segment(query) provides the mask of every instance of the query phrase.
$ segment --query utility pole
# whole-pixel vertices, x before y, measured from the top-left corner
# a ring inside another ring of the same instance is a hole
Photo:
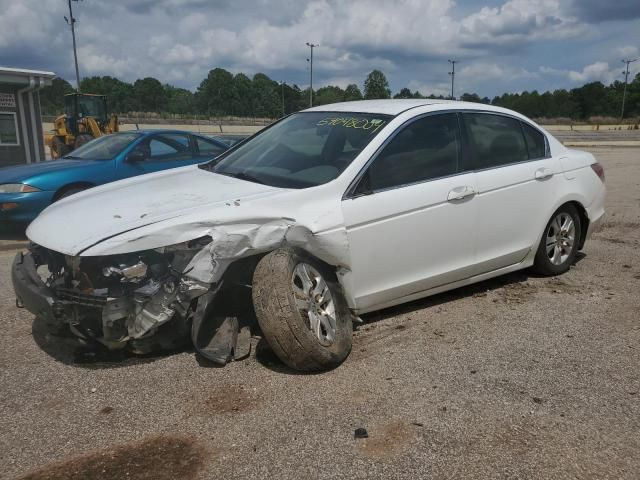
[[[452,70],[448,73],[451,77],[451,100],[455,100],[454,93],[454,89],[455,69],[455,64],[459,62],[458,61],[449,59],[448,61],[452,66]]]
[[[281,81],[282,99],[282,113],[284,117],[286,115],[285,108],[285,103],[284,88],[285,82],[283,81]]]
[[[625,59],[621,61],[626,64],[626,68],[624,72],[622,72],[625,77],[624,87],[623,94],[622,105],[620,121],[622,123],[624,117],[624,113],[626,94],[629,73],[629,65],[634,62],[638,61],[637,57],[636,59]]]
[[[314,106],[313,105],[313,50],[314,48],[319,46],[318,44],[314,44],[306,41],[306,45],[310,47],[310,59],[306,60],[310,62],[310,99],[309,97],[310,107]]]
[[[78,64],[76,44],[75,30],[75,26],[76,20],[73,15],[72,6],[71,0],[68,0],[69,18],[65,16],[65,20],[70,26],[72,34],[75,69],[77,85],[77,92],[80,93],[80,78]],[[72,0],[78,2],[80,0]]]

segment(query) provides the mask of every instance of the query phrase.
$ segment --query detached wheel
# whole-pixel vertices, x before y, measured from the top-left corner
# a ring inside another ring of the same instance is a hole
[[[576,256],[582,227],[579,214],[573,205],[565,205],[555,212],[546,227],[536,254],[533,269],[537,273],[548,276],[558,275],[568,271]]]
[[[84,133],[86,134],[80,134],[76,137],[75,142],[75,149],[76,149],[82,146],[95,138],[92,135],[88,134]]]
[[[334,273],[314,259],[297,250],[285,248],[277,250],[265,256],[258,264],[254,273],[252,291],[254,307],[259,324],[267,341],[276,354],[288,366],[299,371],[314,371],[330,369],[339,365],[350,353],[352,342],[352,327],[351,316]]]
[[[70,147],[59,137],[53,137],[50,148],[51,154],[52,159],[56,159],[61,158],[66,155],[71,151]]]

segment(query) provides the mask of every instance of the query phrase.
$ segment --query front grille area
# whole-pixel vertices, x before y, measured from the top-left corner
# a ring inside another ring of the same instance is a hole
[[[64,288],[58,288],[56,291],[56,295],[58,299],[79,305],[98,308],[103,308],[107,302],[107,297],[83,293],[77,291],[72,289]]]

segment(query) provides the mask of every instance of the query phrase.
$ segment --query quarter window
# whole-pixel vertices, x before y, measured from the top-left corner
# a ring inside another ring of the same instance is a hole
[[[150,160],[178,160],[189,159],[193,157],[190,146],[188,136],[180,134],[157,134],[141,144],[136,148],[142,149]]]
[[[477,168],[481,169],[493,167],[524,161],[530,159],[520,121],[505,116],[481,113],[466,113],[462,115],[468,132],[475,148]]]
[[[544,136],[542,133],[525,123],[522,123],[522,126],[529,154],[529,159],[540,159],[546,157],[546,145]]]
[[[216,157],[222,153],[225,149],[217,144],[213,142],[204,139],[200,137],[194,137],[199,151],[199,155],[212,158]]]
[[[374,191],[438,178],[457,173],[459,160],[460,142],[459,128],[456,114],[441,114],[424,117],[413,122],[399,132],[373,161],[364,180],[367,184],[366,188]]]

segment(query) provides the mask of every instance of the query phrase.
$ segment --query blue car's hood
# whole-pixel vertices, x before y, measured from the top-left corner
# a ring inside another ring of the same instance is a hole
[[[0,184],[13,183],[29,183],[29,180],[40,175],[40,174],[75,168],[80,168],[94,165],[98,161],[90,160],[62,160],[49,161],[24,165],[19,165],[0,168]],[[34,188],[39,186],[37,184],[33,184]]]

